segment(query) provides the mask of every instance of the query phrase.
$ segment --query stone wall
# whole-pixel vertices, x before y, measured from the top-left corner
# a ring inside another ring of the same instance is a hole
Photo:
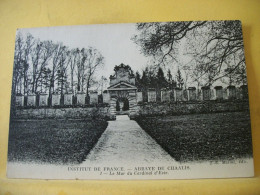
[[[161,102],[165,102],[170,101],[170,102],[195,101],[199,101],[220,100],[233,100],[244,99],[248,99],[248,92],[247,87],[248,86],[244,85],[240,87],[230,86],[223,88],[222,86],[210,87],[208,86],[197,89],[194,87],[190,87],[187,89],[176,88],[172,90],[164,89],[161,90]],[[156,93],[155,89],[151,88],[147,91],[148,102],[159,102],[156,98]]]
[[[108,106],[103,106],[101,107],[86,107],[82,108],[78,107],[72,108],[31,108],[23,109],[25,108],[16,109],[15,114],[12,118],[15,119],[15,118],[20,119],[33,119],[54,118],[62,118],[62,119],[66,118],[71,119],[75,119],[79,118],[82,119],[87,118],[85,119],[92,118],[104,118],[111,119],[113,118],[111,114],[110,113],[110,107]]]
[[[195,87],[191,87],[185,90],[178,88],[172,89],[174,90],[162,89],[158,99],[158,92],[151,88],[146,93],[133,91],[125,91],[119,96],[127,98],[129,102],[129,112],[130,116],[145,115],[155,115],[168,114],[175,115],[179,114],[200,113],[235,111],[248,110],[248,93],[247,86],[237,87],[231,86],[224,88],[220,86],[213,87],[203,87],[200,89],[196,89]],[[64,94],[64,96],[54,94],[49,97],[48,94],[30,95],[26,97],[19,95],[16,96],[15,104],[17,108],[14,113],[16,118],[76,118],[93,117],[97,116],[104,117],[112,117],[117,113],[116,108],[116,103],[118,99],[118,93],[113,94],[113,92],[107,93],[103,93],[103,103],[99,103],[97,92],[91,92],[87,97],[85,93],[79,93],[75,96],[72,94]]]
[[[224,112],[245,111],[249,111],[249,105],[247,100],[224,100],[220,101],[211,101],[189,102],[156,102],[138,103],[138,105],[134,105],[130,104],[131,109],[135,109],[134,110],[133,114],[129,117],[133,118],[137,116],[168,115],[176,115],[198,113]],[[44,107],[38,108],[19,108],[15,110],[15,115],[11,118],[24,119],[32,119],[55,118],[63,118],[74,119],[81,118],[79,119],[89,118],[93,118],[97,117],[101,118],[114,119],[115,110],[114,112],[114,106],[110,107],[107,103],[99,106],[83,107],[57,108],[48,108]]]
[[[73,94],[71,93],[69,94],[65,94],[64,97],[64,105],[73,105]]]
[[[159,95],[160,98],[157,97],[158,93],[155,89],[151,88],[146,92],[136,92],[136,102],[142,102],[146,101],[151,102],[192,102],[201,101],[220,100],[218,101],[227,100],[239,100],[248,99],[248,93],[247,86],[245,85],[240,87],[230,86],[223,88],[222,86],[210,87],[202,87],[201,89],[197,89],[194,87],[189,87],[188,89],[184,89],[176,88],[172,90],[166,89],[162,89]],[[32,95],[25,96],[17,95],[15,102],[17,107],[22,107],[26,106],[33,107],[42,107],[69,106],[74,106],[95,105],[100,103],[98,100],[98,92],[90,92],[88,97],[84,92],[80,92],[74,96],[71,94],[65,94],[62,96],[58,94],[54,94],[49,97],[48,94]],[[109,93],[103,93],[103,103],[110,103],[113,95]],[[27,98],[27,106],[25,101]],[[50,99],[52,101],[47,101]]]
[[[155,89],[149,89],[148,92],[148,102],[156,102],[156,93]]]
[[[235,100],[231,101],[230,100],[226,101],[212,101],[190,102],[183,102],[169,103],[165,102],[157,103],[150,103],[152,102],[138,104],[138,109],[139,111],[137,115],[142,115],[146,116],[155,115],[179,115],[184,114],[201,113],[222,112],[248,111],[249,111],[249,104],[247,100]]]

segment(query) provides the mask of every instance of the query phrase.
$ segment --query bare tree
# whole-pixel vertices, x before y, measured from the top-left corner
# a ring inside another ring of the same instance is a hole
[[[57,71],[59,63],[60,63],[60,60],[64,47],[62,43],[57,43],[59,44],[53,44],[52,47],[52,54],[53,52],[51,67],[50,85],[49,88],[49,95],[50,95],[54,92],[56,76]]]
[[[227,77],[230,79],[230,76],[242,65],[244,65],[245,60],[244,56],[243,41],[241,25],[240,21],[216,21],[214,22],[208,22],[204,27],[204,29],[199,29],[196,34],[192,34],[189,40],[191,56],[197,61],[197,63],[203,66],[203,72],[202,77],[206,77],[208,81],[207,86],[222,78]],[[233,60],[231,63],[231,58]]]
[[[28,94],[28,87],[29,81],[28,83],[29,79],[28,75],[29,65],[30,67],[29,63],[29,59],[32,49],[32,48],[34,44],[34,39],[32,35],[31,34],[27,34],[24,47],[24,54],[23,71],[23,83],[24,95],[27,94]]]
[[[67,70],[69,63],[67,63],[68,59],[69,52],[67,47],[63,46],[61,52],[60,58],[58,66],[58,72],[57,77],[59,89],[58,89],[60,92],[62,96],[64,92],[64,87],[67,82]]]
[[[90,86],[91,86],[91,82],[93,82],[94,75],[96,71],[97,71],[99,67],[103,66],[104,62],[104,58],[100,53],[99,51],[94,48],[91,47],[87,48],[83,48],[79,53],[79,57],[77,61],[77,67],[76,71],[77,81],[77,90],[79,91],[83,91],[85,86],[86,92],[88,94]]]
[[[48,62],[51,58],[53,51],[53,47],[52,49],[53,43],[50,41],[46,41],[42,42],[38,40],[36,43],[36,45],[32,50],[31,54],[32,62],[32,91],[33,93],[37,93],[38,91],[38,86],[40,85],[39,81],[42,79],[43,73],[44,70],[48,63]]]
[[[178,52],[178,44],[181,40],[187,36],[188,32],[193,31],[202,26],[207,22],[165,22],[163,23],[138,23],[136,27],[140,33],[133,37],[134,42],[141,46],[141,52],[146,56],[151,56],[155,57],[156,61],[159,65],[167,63],[171,60],[176,60],[176,55]]]
[[[243,64],[237,68],[235,74],[236,72],[236,78],[235,82],[238,84],[247,85],[247,77],[246,68],[245,64]]]
[[[108,82],[107,78],[103,76],[99,79],[101,80],[98,82],[98,89],[99,87],[102,95],[103,95],[104,88],[107,86]]]
[[[91,85],[97,84],[94,80],[95,72],[104,64],[104,59],[100,52],[93,48],[74,49],[70,50],[61,43],[54,43],[51,41],[42,41],[38,39],[36,40],[33,36],[29,34],[24,38],[22,34],[18,32],[16,37],[15,48],[13,79],[12,93],[14,98],[16,93],[27,94],[29,91],[33,93],[39,93],[48,91],[50,95],[56,91],[61,93],[61,95],[68,91],[70,86],[73,93],[75,82],[78,87],[78,91],[86,90],[87,94]],[[74,81],[75,74],[77,77],[77,82]],[[13,99],[11,103],[15,103]],[[69,87],[69,81],[71,82]]]
[[[36,45],[32,50],[31,56],[32,60],[32,93],[36,92],[35,87],[36,89],[36,81],[39,68],[40,61],[42,53],[43,47],[42,48],[43,43],[38,40],[37,39]]]
[[[77,91],[83,91],[84,81],[85,83],[85,77],[84,77],[86,69],[85,62],[87,58],[87,53],[85,48],[82,48],[79,52],[79,58],[77,60],[76,67],[77,67],[76,71],[77,81]]]
[[[187,53],[192,59],[196,61],[196,65],[193,69],[199,68],[202,73],[197,80],[202,79],[207,80],[206,85],[210,85],[216,81],[226,76],[241,66],[245,61],[244,57],[240,58],[232,68],[232,70],[225,72],[227,60],[231,55],[235,55],[238,60],[240,56],[244,56],[242,32],[240,21],[214,21],[210,22],[179,22],[157,23],[141,23],[136,26],[139,33],[132,38],[137,44],[141,46],[141,52],[146,56],[156,57],[159,61],[159,65],[165,64],[169,63],[170,59],[176,60],[176,56],[178,56],[178,50],[181,40],[184,40],[185,46],[186,44]]]
[[[179,67],[177,71],[176,78],[177,86],[182,89],[184,84],[184,81],[180,70]]]
[[[43,45],[41,60],[40,67],[37,79],[36,78],[35,91],[37,91],[38,85],[39,84],[38,80],[43,76],[43,72],[48,63],[51,58],[53,54],[53,45],[52,41],[46,41],[42,42],[42,47]]]
[[[69,57],[68,61],[70,69],[70,81],[72,93],[74,93],[74,76],[75,70],[78,60],[79,56],[79,52],[80,52],[78,48],[76,49],[72,49],[68,54],[68,59]]]
[[[99,51],[94,48],[90,47],[87,51],[88,51],[88,56],[86,62],[87,67],[86,82],[86,94],[88,94],[91,82],[93,79],[94,75],[98,68],[102,67],[104,64],[104,58]]]
[[[18,32],[16,37],[15,44],[14,65],[13,70],[13,77],[12,94],[14,95],[19,92],[18,91],[19,81],[21,81],[22,73],[22,69],[24,61],[23,56],[23,48],[24,43],[22,35],[20,32]]]
[[[192,80],[192,82],[196,82],[197,84],[197,88],[198,88],[203,84],[202,81],[203,67],[204,69],[203,65],[200,64],[195,61],[190,62],[193,64],[190,65],[189,63],[189,73]]]
[[[184,74],[183,79],[184,88],[187,89],[188,85],[189,78],[190,72],[189,71],[189,67],[185,66],[183,66],[182,71],[184,73],[183,76]]]

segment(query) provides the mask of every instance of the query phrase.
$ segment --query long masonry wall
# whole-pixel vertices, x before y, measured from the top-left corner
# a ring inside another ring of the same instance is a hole
[[[164,115],[178,115],[185,114],[204,113],[225,112],[250,111],[249,110],[249,104],[247,100],[234,100],[218,101],[214,100],[216,101],[212,101],[190,102],[174,102],[176,103],[171,102],[167,103],[168,102],[154,103],[139,103],[137,107],[138,107],[139,113],[135,116],[143,116]]]
[[[63,118],[72,119],[85,119],[96,118],[113,119],[113,117],[110,113],[110,107],[108,106],[104,106],[102,107],[86,107],[82,108],[78,107],[74,108],[30,108],[24,109],[20,108],[15,110],[14,116],[12,116],[12,119],[38,119],[51,118],[55,118],[60,119],[58,118],[65,119]]]
[[[176,88],[172,90],[161,90],[159,94],[155,89],[149,89],[147,93],[140,92],[136,92],[126,97],[129,99],[129,112],[132,117],[140,115],[154,115],[169,114],[174,115],[178,114],[201,113],[235,111],[249,110],[248,101],[248,95],[247,86],[236,87],[232,86],[225,88],[219,86],[214,88],[207,87],[199,89],[194,88],[182,89]],[[16,106],[15,112],[12,112],[12,118],[22,118],[26,119],[33,118],[83,118],[98,117],[113,118],[116,113],[116,105],[117,97],[110,97],[110,93],[104,93],[101,102],[97,93],[91,93],[88,97],[83,93],[79,93],[75,96],[72,94],[64,94],[63,98],[60,94],[55,94],[50,97],[46,94],[22,96],[16,96],[15,102]],[[147,94],[147,98],[143,96]]]
[[[148,89],[147,93],[141,92],[137,92],[128,98],[135,98],[135,100],[129,99],[130,106],[136,103],[141,102],[148,100],[148,102],[180,102],[184,101],[186,102],[216,100],[227,100],[244,99],[248,99],[248,92],[247,85],[240,86],[242,87],[229,86],[225,88],[221,86],[211,87],[202,87],[201,89],[197,89],[194,87],[190,87],[187,89],[182,89],[176,88],[172,90],[162,89],[159,93],[154,89]],[[50,96],[47,94],[31,95],[26,96],[20,95],[15,96],[15,103],[17,107],[55,107],[59,106],[63,107],[74,106],[95,105],[103,103],[107,103],[116,104],[116,97],[111,98],[109,93],[103,93],[102,98],[96,93],[98,92],[91,92],[88,97],[85,93],[79,93],[75,95],[71,94],[65,94],[62,96],[59,94],[54,94]],[[148,96],[144,98],[144,94]]]
[[[186,89],[175,88],[171,90],[165,89],[163,89],[159,92],[154,89],[150,88],[147,93],[148,98],[143,98],[148,100],[148,102],[179,102],[183,101],[188,102],[198,101],[219,100],[227,100],[244,99],[248,99],[248,92],[247,85],[244,85],[240,87],[230,86],[224,88],[221,86],[209,87],[202,87],[201,89],[197,89],[194,87],[190,87]]]
[[[211,100],[213,101],[187,102],[162,102],[158,103],[154,102],[140,103],[129,109],[135,109],[131,112],[135,114],[130,115],[130,117],[133,118],[137,116],[142,116],[165,115],[176,115],[185,114],[200,113],[223,112],[245,111],[249,111],[249,105],[247,100],[229,100],[217,101]],[[85,107],[63,108],[20,108],[16,109],[15,114],[12,118],[25,119],[32,119],[55,118],[61,118],[76,119],[78,118],[82,119],[86,118],[86,119],[99,117],[100,118],[113,119],[116,112],[113,106],[107,105],[99,107]]]

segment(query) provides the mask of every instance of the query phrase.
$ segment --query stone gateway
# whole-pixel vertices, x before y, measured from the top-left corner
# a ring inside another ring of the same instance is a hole
[[[122,64],[114,67],[115,74],[110,76],[110,85],[107,89],[109,94],[110,99],[109,101],[110,107],[110,111],[112,115],[127,114],[130,116],[132,116],[136,115],[138,110],[137,107],[137,88],[135,85],[135,77],[133,72],[130,66]]]

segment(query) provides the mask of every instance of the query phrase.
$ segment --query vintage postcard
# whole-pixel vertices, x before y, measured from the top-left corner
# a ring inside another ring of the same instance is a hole
[[[18,29],[16,34],[13,72],[8,152],[7,177],[12,178],[65,179],[184,179],[207,178],[250,177],[254,175],[250,118],[246,69],[241,21],[191,21],[189,22],[167,22],[124,24],[114,24]]]

